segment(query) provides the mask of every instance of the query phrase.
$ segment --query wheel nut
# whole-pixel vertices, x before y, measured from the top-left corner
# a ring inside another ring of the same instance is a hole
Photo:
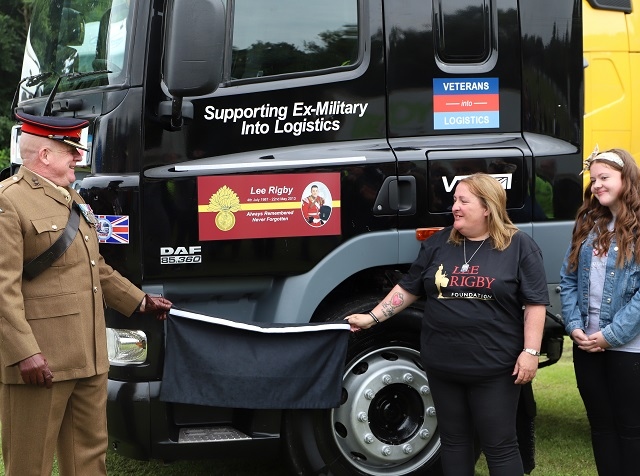
[[[412,453],[413,449],[411,445],[409,444],[405,444],[402,449],[405,454],[409,454]]]
[[[370,444],[374,442],[374,436],[371,434],[366,434],[364,438],[365,443]]]
[[[427,386],[425,385],[420,388],[420,393],[423,395],[429,395],[430,393],[430,388]]]
[[[427,439],[430,437],[430,433],[429,430],[425,429],[422,429],[419,433],[419,437],[422,439]]]
[[[382,454],[385,456],[390,456],[392,451],[390,447],[388,446],[384,446],[381,450]]]
[[[403,377],[404,382],[408,383],[412,383],[414,379],[412,374],[410,373],[405,373]]]
[[[428,415],[434,417],[432,416],[436,416],[436,409],[433,407],[429,407],[426,412],[427,414]]]
[[[392,377],[390,375],[386,374],[382,377],[382,381],[385,385],[389,385],[392,381]]]
[[[372,389],[367,389],[364,394],[364,395],[367,400],[371,400],[374,398],[375,394]]]
[[[368,421],[368,417],[366,413],[364,412],[360,412],[357,417],[357,419],[361,422],[366,422]]]

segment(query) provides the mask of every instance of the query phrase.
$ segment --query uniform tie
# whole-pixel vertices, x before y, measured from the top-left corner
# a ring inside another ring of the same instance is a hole
[[[56,186],[56,187],[61,194],[62,194],[68,204],[71,200],[71,196],[69,192],[66,188],[60,186]]]

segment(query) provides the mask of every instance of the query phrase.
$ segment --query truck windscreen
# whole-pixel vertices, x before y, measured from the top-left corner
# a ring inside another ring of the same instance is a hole
[[[133,2],[129,0],[36,0],[33,5],[32,17],[23,60],[22,78],[46,72],[53,73],[46,81],[31,86],[25,85],[21,92],[21,100],[48,94],[51,90],[57,77],[71,73],[104,72],[104,74],[91,75],[81,80],[61,82],[58,91],[75,90],[104,85],[121,84],[126,76],[127,54],[130,41]]]

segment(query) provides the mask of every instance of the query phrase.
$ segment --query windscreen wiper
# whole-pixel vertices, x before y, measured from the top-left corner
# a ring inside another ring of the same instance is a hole
[[[97,70],[99,71],[83,72],[74,72],[59,76],[49,95],[42,114],[43,116],[47,116],[51,114],[51,109],[53,101],[58,89],[60,83],[62,79],[66,79],[72,81],[77,79],[95,75],[113,73],[109,70]]]
[[[51,114],[52,103],[60,83],[62,79],[74,80],[89,76],[101,74],[109,74],[113,72],[110,70],[99,70],[97,71],[86,72],[82,73],[76,72],[58,76],[55,84],[50,94],[49,95],[42,114],[43,116],[47,116]],[[15,121],[16,120],[15,111],[17,107],[20,88],[23,83],[26,83],[26,86],[30,87],[41,83],[55,74],[52,72],[45,72],[24,78],[19,82],[16,88],[11,106],[11,119]]]
[[[19,93],[21,85],[26,82],[26,86],[30,87],[41,83],[48,78],[54,74],[53,72],[46,72],[30,76],[24,78],[19,82],[15,91],[10,111],[11,119],[15,121],[16,119],[15,114],[15,110],[17,106],[18,102]]]

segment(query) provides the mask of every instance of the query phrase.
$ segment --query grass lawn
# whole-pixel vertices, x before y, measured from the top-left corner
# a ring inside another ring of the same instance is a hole
[[[591,451],[589,429],[583,405],[577,390],[573,370],[570,341],[566,336],[563,356],[559,363],[540,370],[534,382],[534,389],[537,402],[536,434],[536,469],[532,472],[532,476],[596,476],[596,472]],[[286,475],[284,467],[276,461],[266,462],[252,460],[251,456],[243,460],[223,461],[186,461],[165,465],[157,461],[145,462],[129,460],[110,452],[107,457],[107,468],[110,476],[252,476],[275,476]],[[476,469],[476,476],[489,476],[485,461],[481,458]],[[0,460],[0,475],[4,475],[4,469]],[[54,475],[59,474],[55,469]]]

